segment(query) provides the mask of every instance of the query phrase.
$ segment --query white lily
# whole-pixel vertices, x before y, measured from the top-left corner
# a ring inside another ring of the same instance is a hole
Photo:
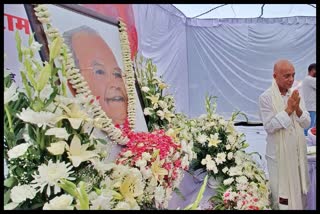
[[[68,152],[68,156],[72,163],[74,167],[78,167],[80,164],[80,163],[91,159],[91,158],[99,156],[94,152],[92,151],[87,151],[87,149],[89,146],[89,144],[83,144],[82,146],[80,140],[78,136],[74,135],[74,136],[71,142],[70,147],[67,144],[66,148]]]
[[[47,146],[47,150],[52,154],[55,155],[59,155],[63,154],[67,145],[68,144],[64,141],[58,141],[60,142],[53,143],[52,142],[48,148]]]
[[[5,88],[4,93],[4,104],[6,104],[10,102],[11,101],[16,101],[18,98],[19,93],[17,93],[17,86],[13,81],[11,85],[9,88]]]
[[[64,106],[66,105],[60,104],[59,106],[64,109],[66,114],[56,118],[56,122],[60,121],[62,119],[68,119],[73,129],[78,129],[83,121],[89,121],[90,119],[87,113],[86,112],[81,110],[79,105],[74,103],[73,103],[69,106],[71,107]]]
[[[30,143],[23,143],[21,144],[20,144],[14,147],[8,151],[8,154],[9,160],[17,158],[25,154],[28,149],[31,145]]]
[[[53,135],[58,138],[62,138],[66,140],[67,140],[70,134],[69,135],[65,128],[51,128],[47,130],[45,134],[46,135]]]

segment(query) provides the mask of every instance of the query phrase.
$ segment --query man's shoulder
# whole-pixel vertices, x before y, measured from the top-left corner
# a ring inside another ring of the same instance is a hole
[[[261,100],[261,98],[270,97],[271,95],[271,88],[269,88],[263,92],[259,97]]]

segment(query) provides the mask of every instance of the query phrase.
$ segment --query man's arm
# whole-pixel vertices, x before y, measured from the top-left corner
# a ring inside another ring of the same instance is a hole
[[[316,78],[309,78],[309,82],[310,86],[314,89],[316,89]]]
[[[291,120],[287,112],[284,110],[276,114],[273,110],[271,97],[267,96],[260,96],[259,99],[259,106],[260,116],[264,126],[264,128],[268,134],[271,134],[281,129],[290,127],[291,123]]]

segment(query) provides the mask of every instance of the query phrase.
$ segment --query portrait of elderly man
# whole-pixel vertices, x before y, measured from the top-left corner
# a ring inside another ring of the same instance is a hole
[[[93,95],[97,97],[102,108],[110,119],[111,118],[114,124],[123,124],[127,116],[128,98],[124,82],[122,78],[122,71],[117,62],[113,52],[105,40],[93,29],[87,26],[81,26],[74,29],[64,32],[63,36],[67,45],[68,45],[73,54],[76,66],[79,68],[81,73],[88,83],[88,85]]]

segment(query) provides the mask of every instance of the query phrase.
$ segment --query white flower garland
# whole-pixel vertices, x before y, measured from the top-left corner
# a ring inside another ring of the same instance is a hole
[[[125,23],[120,20],[120,42],[122,51],[124,70],[124,81],[127,92],[128,98],[128,109],[127,109],[130,128],[134,130],[135,124],[135,95],[134,97],[135,86],[134,73],[132,65],[130,47]],[[60,53],[59,61],[65,70],[65,75],[61,78],[66,77],[72,85],[72,87],[76,89],[77,94],[80,94],[88,98],[88,100],[95,100],[95,98],[92,94],[85,79],[84,79],[79,70],[75,66],[71,51],[65,43],[63,43]],[[99,120],[101,125],[101,129],[106,132],[109,138],[116,143],[124,145],[128,142],[128,138],[122,135],[121,130],[115,127],[111,120],[105,113],[98,102],[90,102],[90,104],[86,105],[86,110],[93,112],[94,118]],[[47,36],[50,43],[54,41],[54,39],[60,37],[63,42],[64,40],[57,29],[52,27],[50,23],[50,15],[48,9],[45,5],[36,5],[35,9],[35,14],[45,29],[45,33]],[[67,57],[64,57],[64,49],[67,53]],[[65,82],[67,81],[61,80]]]
[[[127,29],[125,23],[120,20],[120,25],[119,23],[120,29],[120,40],[123,58],[123,62],[125,73],[125,86],[127,91],[128,97],[128,115],[129,125],[132,130],[135,126],[135,95],[134,93],[136,89],[135,88],[135,81],[133,68],[131,58],[131,54],[129,42],[128,38]]]

